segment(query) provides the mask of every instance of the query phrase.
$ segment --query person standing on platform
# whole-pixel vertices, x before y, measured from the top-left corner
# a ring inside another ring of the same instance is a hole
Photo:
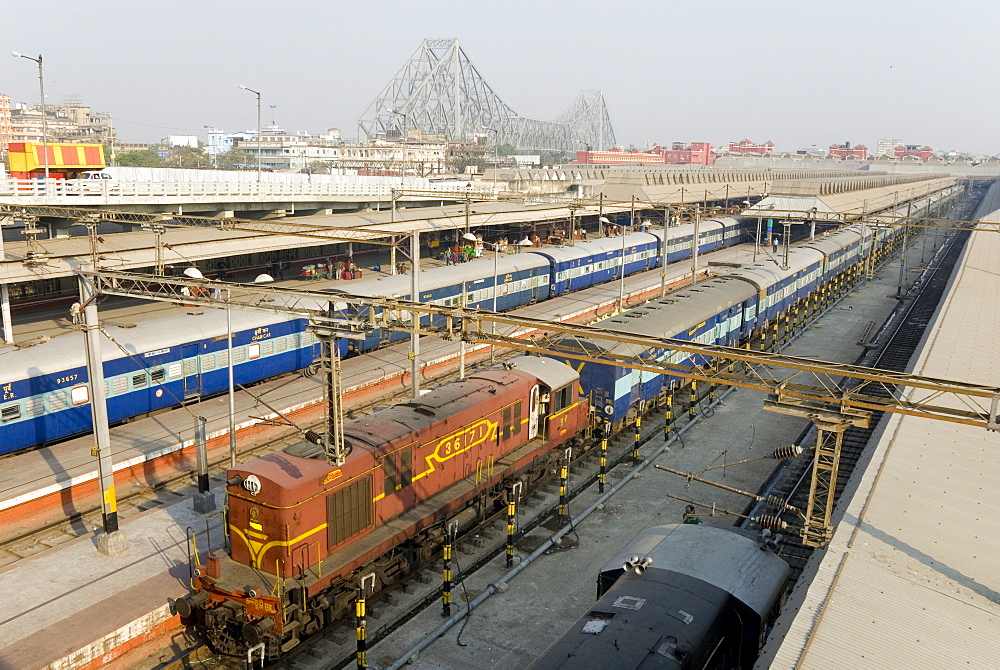
[[[80,302],[75,302],[70,306],[70,310],[71,320],[72,324],[77,325],[81,322],[82,313],[83,309]]]

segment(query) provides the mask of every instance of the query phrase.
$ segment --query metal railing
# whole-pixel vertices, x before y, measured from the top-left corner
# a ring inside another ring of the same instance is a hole
[[[423,178],[354,177],[340,181],[331,181],[292,183],[248,180],[232,181],[190,181],[176,182],[162,181],[94,180],[89,179],[69,180],[0,179],[0,199],[18,201],[37,199],[49,204],[114,204],[116,200],[128,205],[137,200],[165,198],[179,200],[214,201],[321,200],[351,198],[374,198],[391,200],[395,190],[397,199],[411,200],[418,197],[407,193],[419,192],[421,200],[436,193],[455,196],[455,184],[437,184]]]

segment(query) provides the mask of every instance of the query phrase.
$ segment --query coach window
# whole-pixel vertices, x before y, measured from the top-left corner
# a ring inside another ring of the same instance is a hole
[[[261,348],[259,343],[253,343],[247,346],[247,355],[249,359],[254,360],[260,357],[261,353]]]
[[[85,385],[80,385],[70,389],[70,397],[72,405],[76,406],[88,403],[89,401],[89,388]]]
[[[26,400],[25,406],[26,404],[26,414],[30,417],[38,416],[45,413],[44,399],[40,396]]]
[[[144,372],[132,375],[132,384],[133,388],[144,388],[147,382],[146,373]]]
[[[0,411],[0,417],[4,423],[5,422],[16,420],[21,417],[21,410],[19,404],[12,404],[3,407]]]
[[[151,371],[151,379],[153,383],[160,383],[164,381],[165,377],[165,371],[162,367]]]

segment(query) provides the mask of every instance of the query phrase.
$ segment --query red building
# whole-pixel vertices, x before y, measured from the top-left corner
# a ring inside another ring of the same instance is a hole
[[[864,145],[856,145],[852,147],[849,141],[842,145],[838,144],[833,144],[829,146],[829,155],[845,158],[849,156],[855,156],[861,159],[866,159],[869,154],[868,148]]]
[[[714,147],[708,142],[696,142],[691,144],[673,143],[670,149],[665,149],[657,143],[650,151],[636,151],[614,150],[604,152],[582,151],[576,152],[575,162],[579,164],[627,164],[646,165],[669,164],[693,164],[712,165],[715,160]]]
[[[926,145],[922,146],[912,145],[898,145],[893,152],[894,157],[901,159],[910,156],[914,156],[924,161],[929,160],[933,153],[933,149]]]
[[[745,138],[739,142],[731,141],[726,150],[731,153],[744,154],[756,154],[765,155],[774,153],[774,143],[769,140],[762,144],[755,144],[750,140]]]

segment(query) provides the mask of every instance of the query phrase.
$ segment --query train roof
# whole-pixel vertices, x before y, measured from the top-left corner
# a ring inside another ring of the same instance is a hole
[[[344,436],[354,443],[361,441],[376,448],[387,445],[397,439],[409,435],[442,418],[456,415],[464,410],[488,406],[497,388],[533,379],[529,373],[501,368],[492,368],[469,376],[465,380],[449,383],[422,395],[418,398],[376,411],[373,415],[344,422]]]
[[[732,270],[727,276],[739,278],[756,286],[758,290],[762,290],[781,280],[792,276],[809,265],[815,263],[822,263],[825,255],[819,249],[797,246],[789,249],[789,258],[788,269],[782,268],[783,258],[783,250],[766,260]]]
[[[669,240],[686,237],[693,234],[695,227],[695,223],[685,223],[678,225],[669,227],[667,232]],[[698,223],[699,235],[713,230],[720,229],[726,225],[730,225],[734,222],[729,219],[708,219]],[[648,232],[661,240],[663,239],[663,231],[662,227],[653,227]]]
[[[571,246],[549,246],[533,249],[531,253],[543,256],[559,262],[605,253],[621,252],[623,241],[619,235],[615,237],[605,238],[577,242]],[[624,243],[626,247],[657,242],[657,238],[649,233],[633,232],[625,235]]]
[[[789,571],[788,564],[778,556],[761,548],[757,541],[732,530],[717,528],[702,524],[672,524],[651,528],[624,547],[600,573],[623,572],[623,564],[634,556],[653,559],[649,569],[657,568],[677,572],[705,582],[725,591],[762,617],[772,602],[776,585],[784,583]]]
[[[814,248],[819,250],[828,256],[861,239],[860,231],[845,229],[838,229],[840,230],[831,231],[800,245],[802,247]]]
[[[592,325],[615,331],[658,338],[673,337],[704,321],[731,306],[753,296],[755,292],[746,282],[724,276],[706,281],[619,314],[602,320]],[[614,343],[595,336],[594,343],[605,350],[612,350],[618,347],[628,348],[632,345]]]
[[[510,360],[506,363],[517,369],[528,373],[534,376],[551,389],[560,389],[579,380],[579,373],[568,365],[550,358],[537,356],[520,356]]]
[[[115,317],[104,317],[102,327],[106,336],[101,343],[102,359],[106,361],[170,348],[186,342],[202,340],[227,335],[226,310],[197,308],[184,314],[135,323],[117,323]],[[8,347],[0,351],[0,377],[19,379],[65,371],[86,364],[85,343],[82,332],[77,333],[69,332],[33,346],[20,349]],[[295,321],[298,317],[259,312],[232,310],[231,317],[233,331],[245,331],[280,323]]]
[[[473,282],[494,276],[494,263],[491,252],[487,252],[483,257],[458,265],[439,267],[421,271],[419,277],[419,288],[421,292],[454,285],[461,282],[468,282],[471,288]],[[358,280],[329,289],[332,292],[363,296],[374,296],[389,297],[409,295],[411,286],[411,275],[410,273],[365,280]],[[537,268],[548,268],[548,260],[536,254],[522,253],[521,254],[503,255],[496,261],[496,270],[499,275]]]

